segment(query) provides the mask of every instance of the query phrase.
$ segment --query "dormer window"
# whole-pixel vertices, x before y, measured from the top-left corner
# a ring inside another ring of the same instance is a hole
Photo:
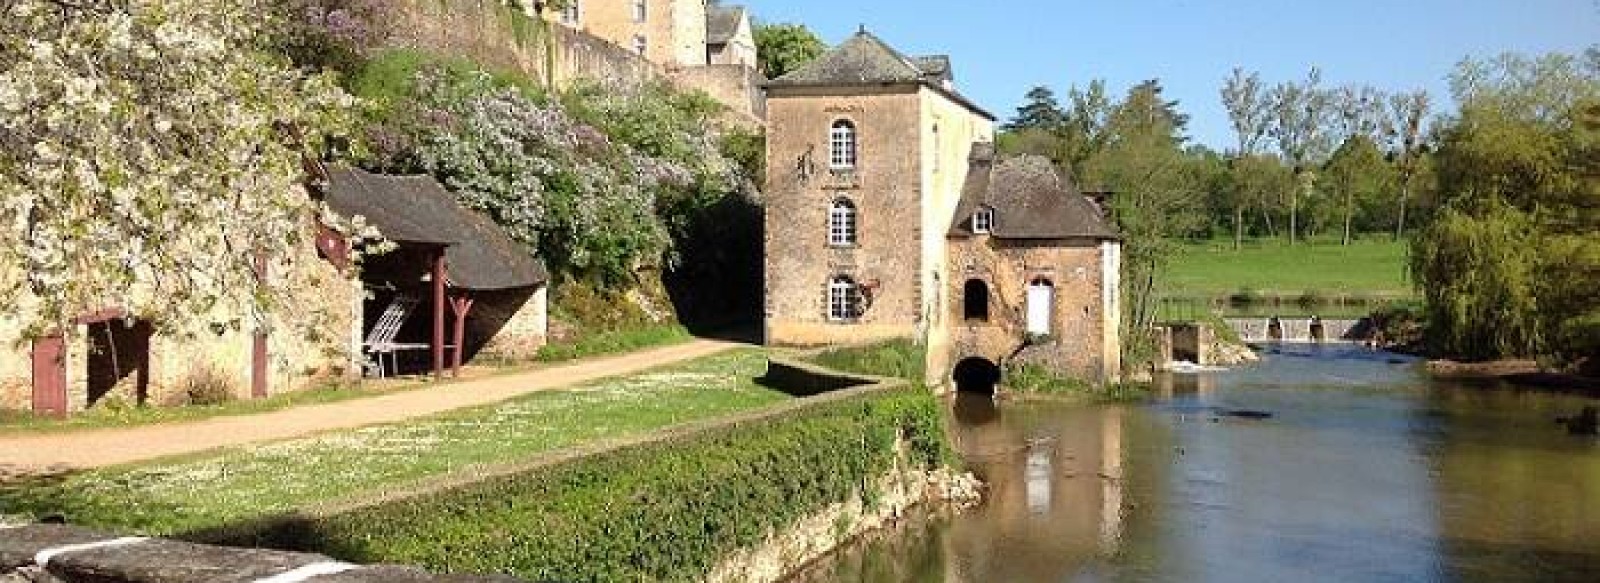
[[[994,224],[994,212],[992,208],[985,206],[979,208],[973,215],[971,220],[972,231],[976,234],[991,234]]]
[[[561,21],[566,24],[575,26],[579,24],[581,17],[580,0],[569,0],[567,4],[561,8]]]
[[[830,168],[837,170],[845,170],[852,169],[856,166],[857,158],[857,143],[856,128],[854,124],[847,120],[838,120],[832,124],[830,132]]]

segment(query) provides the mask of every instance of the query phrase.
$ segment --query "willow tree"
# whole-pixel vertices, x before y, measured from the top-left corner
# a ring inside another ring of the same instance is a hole
[[[15,0],[0,3],[0,269],[0,316],[16,319],[29,335],[56,329],[83,313],[116,306],[171,330],[194,330],[255,324],[290,292],[259,284],[255,264],[260,258],[281,258],[300,251],[315,206],[302,189],[302,153],[321,148],[329,132],[345,129],[352,102],[328,77],[302,74],[281,57],[261,50],[269,3],[249,0]]]
[[[1462,110],[1444,125],[1436,157],[1441,207],[1438,216],[1412,239],[1412,270],[1428,301],[1429,340],[1443,353],[1474,358],[1550,355],[1595,366],[1600,348],[1600,240],[1600,98],[1600,59],[1583,60],[1555,53],[1534,59],[1510,54],[1485,62],[1466,60],[1452,78],[1452,90]]]

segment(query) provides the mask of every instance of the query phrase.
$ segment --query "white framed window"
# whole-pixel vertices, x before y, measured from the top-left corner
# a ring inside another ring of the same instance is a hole
[[[1044,336],[1051,334],[1051,327],[1050,322],[1053,311],[1054,290],[1053,283],[1045,277],[1036,277],[1028,284],[1026,295],[1026,310],[1027,316],[1026,329],[1029,334]]]
[[[566,4],[561,10],[560,18],[563,23],[571,25],[579,25],[581,17],[581,0],[567,0]]]
[[[633,0],[632,9],[633,21],[636,23],[641,23],[646,22],[648,15],[647,0]]]
[[[830,167],[834,169],[853,169],[857,162],[857,134],[855,125],[848,120],[837,120],[832,125],[830,131]]]
[[[829,211],[829,218],[828,241],[831,246],[851,246],[857,243],[857,222],[858,214],[856,206],[849,200],[845,198],[838,198],[831,205]]]
[[[839,322],[858,320],[862,314],[863,308],[861,292],[857,283],[848,276],[836,276],[830,282],[828,288],[828,314],[829,320]]]
[[[993,209],[986,206],[982,206],[972,215],[972,231],[977,234],[988,234],[992,232],[995,218]]]
[[[636,53],[641,55],[645,54],[648,46],[646,37],[642,35],[635,35],[633,39],[633,47]]]

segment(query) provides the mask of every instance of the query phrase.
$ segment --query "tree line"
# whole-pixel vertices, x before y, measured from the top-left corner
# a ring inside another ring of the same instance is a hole
[[[1516,55],[1463,60],[1449,77],[1455,111],[1435,112],[1431,95],[1420,90],[1388,94],[1366,85],[1326,86],[1315,67],[1303,78],[1268,84],[1258,73],[1235,68],[1222,82],[1218,93],[1228,115],[1235,142],[1222,153],[1190,142],[1185,132],[1188,118],[1153,79],[1137,84],[1117,100],[1100,80],[1068,90],[1065,103],[1044,86],[1032,88],[996,140],[1002,152],[1044,155],[1070,170],[1085,191],[1110,191],[1111,209],[1125,238],[1125,319],[1136,350],[1154,317],[1159,274],[1182,239],[1228,237],[1237,250],[1247,237],[1273,238],[1293,246],[1313,237],[1337,236],[1343,245],[1366,233],[1409,241],[1411,277],[1423,297],[1428,341],[1436,354],[1480,359],[1516,356],[1548,356],[1559,362],[1595,368],[1600,350],[1600,46],[1580,54]]]
[[[1430,201],[1417,196],[1421,176],[1428,169],[1431,98],[1424,90],[1388,94],[1366,85],[1324,87],[1320,70],[1312,68],[1305,78],[1269,84],[1257,73],[1235,68],[1218,91],[1233,130],[1234,144],[1222,152],[1189,142],[1185,133],[1188,116],[1178,111],[1176,102],[1168,104],[1175,132],[1172,146],[1191,169],[1191,187],[1203,192],[1196,208],[1199,217],[1183,235],[1194,238],[1230,236],[1236,249],[1249,237],[1281,238],[1292,245],[1314,236],[1335,235],[1346,245],[1360,234],[1391,233],[1398,239],[1405,234],[1408,212]],[[1030,89],[1016,115],[1003,126],[999,141],[1003,151],[1046,155],[1073,171],[1086,188],[1107,188],[1094,182],[1084,163],[1116,140],[1115,129],[1105,122],[1118,105],[1108,95],[1104,81],[1069,89],[1065,106],[1047,86]],[[1137,85],[1128,95],[1146,91],[1160,92],[1159,80]]]

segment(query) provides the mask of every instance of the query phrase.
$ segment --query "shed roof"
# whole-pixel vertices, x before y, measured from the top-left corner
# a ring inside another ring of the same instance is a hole
[[[1119,235],[1104,219],[1099,208],[1079,192],[1070,177],[1046,157],[1028,154],[996,160],[992,144],[974,144],[966,183],[949,231],[949,236],[964,237],[973,236],[971,216],[984,206],[994,210],[994,221],[990,235],[1003,239],[1068,239],[1073,238],[1118,239]]]
[[[726,44],[737,34],[741,25],[747,18],[747,11],[744,6],[734,5],[715,5],[707,7],[706,18],[707,44]]]
[[[485,291],[537,286],[548,282],[548,273],[543,263],[509,237],[488,217],[464,207],[434,179],[425,175],[400,176],[375,174],[349,167],[335,166],[328,169],[329,183],[324,189],[325,200],[334,211],[347,216],[361,215],[385,237],[398,243],[447,246],[445,252],[449,284],[459,288]]]

